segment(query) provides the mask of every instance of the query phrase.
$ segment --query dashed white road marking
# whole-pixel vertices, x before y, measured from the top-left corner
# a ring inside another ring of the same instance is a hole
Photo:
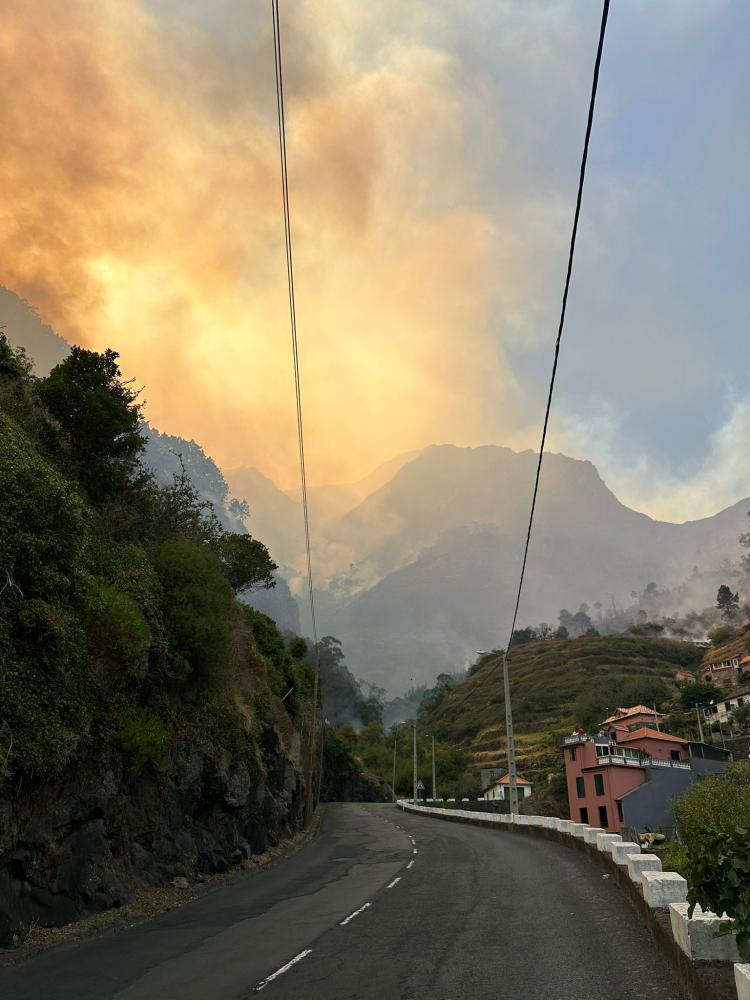
[[[416,847],[414,847],[412,853],[415,855],[419,854],[418,853],[418,851]]]
[[[388,884],[386,888],[389,889],[393,888],[401,879],[401,877],[397,877],[389,884]]]
[[[415,864],[414,859],[413,859],[407,864],[406,868],[409,869]]]
[[[355,911],[342,921],[340,923],[341,926],[345,926],[354,918],[372,905],[371,902],[366,902],[365,904]]]
[[[258,992],[265,988],[268,984],[275,980],[304,958],[311,954],[312,949],[306,949],[300,953],[279,969],[261,981],[255,989],[255,992]]]

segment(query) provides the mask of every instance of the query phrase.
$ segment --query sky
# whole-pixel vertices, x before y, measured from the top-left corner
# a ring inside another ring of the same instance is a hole
[[[308,474],[316,483],[352,481],[399,453],[439,442],[537,447],[558,317],[601,7],[591,0],[378,0],[281,0],[286,84],[289,169]],[[276,124],[270,3],[209,0],[4,0],[0,45],[2,79],[0,173],[0,283],[22,295],[68,342],[120,351],[123,370],[142,384],[147,417],[159,430],[198,440],[222,467],[256,466],[284,487],[294,487],[297,463]],[[593,462],[621,500],[654,516],[677,521],[706,516],[750,494],[750,293],[748,259],[750,140],[746,111],[750,67],[742,47],[750,28],[750,6],[740,0],[618,0],[612,3],[549,447]]]

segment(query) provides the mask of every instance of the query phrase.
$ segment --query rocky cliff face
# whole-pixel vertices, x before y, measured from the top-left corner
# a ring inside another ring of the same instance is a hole
[[[15,796],[0,797],[0,946],[11,947],[22,941],[32,923],[57,926],[126,902],[135,888],[162,885],[176,876],[225,871],[297,832],[302,826],[304,799],[303,775],[284,754],[277,730],[270,725],[263,730],[257,770],[245,760],[216,762],[201,752],[189,751],[169,774],[144,774],[136,779],[128,778],[119,755],[106,751],[92,755],[64,774],[55,785],[22,786]]]

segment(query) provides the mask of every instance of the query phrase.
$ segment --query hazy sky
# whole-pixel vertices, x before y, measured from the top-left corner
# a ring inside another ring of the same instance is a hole
[[[282,0],[287,86],[288,140],[309,474],[316,482],[355,479],[398,452],[437,442],[536,446],[555,333],[600,12],[600,2],[535,0]],[[1,32],[0,281],[23,296],[69,341],[121,350],[124,369],[144,384],[148,418],[161,430],[197,439],[224,466],[255,465],[285,485],[294,485],[296,457],[273,82],[270,2],[214,0],[4,0]],[[552,447],[594,461],[620,499],[650,513],[677,520],[708,514],[750,493],[750,299],[748,247],[750,152],[748,121],[750,5],[740,0],[615,0],[611,12],[553,424]]]

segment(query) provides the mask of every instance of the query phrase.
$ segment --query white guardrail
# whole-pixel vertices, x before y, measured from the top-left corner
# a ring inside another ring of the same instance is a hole
[[[517,827],[536,827],[554,830],[564,835],[582,840],[608,857],[625,873],[641,893],[650,910],[668,912],[673,940],[692,962],[718,961],[734,964],[734,975],[738,1000],[750,1000],[750,964],[740,963],[735,937],[732,933],[716,936],[720,926],[728,921],[726,914],[721,916],[696,906],[692,916],[688,918],[687,881],[678,873],[662,870],[661,859],[654,854],[642,852],[640,845],[623,840],[622,836],[600,828],[555,817],[494,813],[439,807],[416,806],[409,800],[398,800],[397,805],[405,811],[468,820],[478,820]]]

